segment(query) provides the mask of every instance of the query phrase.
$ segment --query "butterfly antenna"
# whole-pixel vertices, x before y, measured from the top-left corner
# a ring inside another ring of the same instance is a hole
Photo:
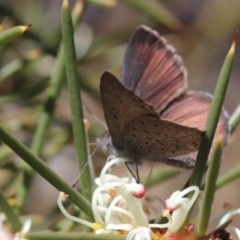
[[[99,118],[84,104],[83,105],[83,109],[92,116],[106,129],[108,129],[107,125]]]
[[[98,144],[94,142],[91,143],[89,143],[89,146],[96,146]]]
[[[89,157],[87,162],[85,164],[78,176],[72,185],[73,189],[75,187],[79,180],[81,176],[85,170],[90,161],[90,160],[96,152],[98,148],[98,147],[97,145]]]
[[[153,165],[152,165],[149,172],[147,176],[147,180],[149,180],[152,174],[153,169]]]
[[[91,154],[90,153],[90,149],[88,144],[87,147],[87,153],[88,159],[84,166],[83,167],[77,178],[72,185],[72,187],[75,187],[80,178],[82,174],[85,170],[89,163],[89,165],[91,178],[92,180],[96,177],[95,176],[93,168],[92,162],[91,160],[93,156],[98,148],[98,146],[96,146]],[[86,138],[86,142],[88,142],[88,131],[90,127],[90,122],[86,119],[84,119],[85,134]]]

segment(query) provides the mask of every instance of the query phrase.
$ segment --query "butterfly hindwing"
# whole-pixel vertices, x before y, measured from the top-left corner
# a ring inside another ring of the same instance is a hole
[[[206,122],[210,108],[212,100],[212,96],[208,93],[200,92],[189,91],[173,102],[169,105],[167,109],[163,111],[160,115],[160,117],[191,127],[194,127],[203,130],[205,129]],[[215,144],[218,138],[222,137],[224,140],[224,145],[226,145],[228,141],[230,134],[230,126],[228,120],[229,118],[227,112],[223,109],[219,119],[213,142],[213,146]]]
[[[141,115],[133,120],[131,123],[124,128],[120,136],[122,140],[122,147],[124,150],[124,155],[128,156],[132,159],[135,159],[140,162],[143,160],[162,162],[164,162],[167,158],[181,155],[189,153],[197,150],[199,146],[202,136],[202,131],[175,123],[170,121],[159,119],[159,117],[154,117],[147,115]]]

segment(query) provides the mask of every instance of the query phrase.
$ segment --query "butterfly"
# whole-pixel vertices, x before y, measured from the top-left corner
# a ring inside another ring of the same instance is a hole
[[[212,99],[211,95],[203,92],[187,91],[188,80],[187,77],[187,72],[180,57],[176,54],[175,49],[162,37],[157,32],[146,26],[142,25],[136,31],[133,35],[127,47],[124,59],[120,83],[114,75],[109,72],[104,72],[101,78],[100,85],[100,90],[105,118],[109,131],[96,140],[98,144],[104,151],[113,152],[119,156],[126,158],[129,163],[140,164],[145,161],[161,162],[170,165],[176,166],[181,168],[190,169],[194,167],[196,158],[197,151],[201,141]],[[221,136],[224,138],[224,145],[226,145],[229,137],[230,131],[227,113],[223,108],[216,131],[213,143]]]

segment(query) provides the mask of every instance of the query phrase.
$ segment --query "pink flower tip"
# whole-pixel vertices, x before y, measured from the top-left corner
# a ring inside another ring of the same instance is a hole
[[[65,201],[67,199],[68,195],[63,192],[60,192],[60,197],[61,201]]]
[[[133,196],[137,198],[140,198],[144,197],[145,193],[145,186],[142,184],[138,184],[138,188],[136,192],[133,193]]]
[[[172,204],[172,200],[171,202],[168,198],[165,202],[166,206],[168,210],[173,211],[177,210],[180,206],[180,204]]]

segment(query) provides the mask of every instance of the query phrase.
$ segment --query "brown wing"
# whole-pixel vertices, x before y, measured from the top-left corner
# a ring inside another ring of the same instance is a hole
[[[184,92],[187,87],[187,73],[180,57],[175,53],[175,49],[162,37],[155,31],[148,27],[144,26],[140,26],[132,37],[126,51],[124,61],[121,80],[122,84],[127,88],[133,91],[138,96],[152,105],[157,112],[161,111],[173,100]]]
[[[123,140],[122,146],[124,150],[124,155],[130,156],[130,159],[134,159],[140,162],[143,160],[165,162],[167,158],[181,155],[189,153],[197,150],[199,146],[202,136],[202,131],[197,129],[184,126],[176,123],[150,116],[146,115],[142,115],[134,119],[129,125],[125,127],[120,136]]]
[[[161,113],[161,118],[167,119],[190,127],[194,127],[203,130],[205,129],[205,126],[212,99],[212,96],[209,94],[201,92],[193,92],[193,91],[185,94],[178,99],[171,103],[166,110]],[[226,145],[228,141],[230,134],[230,126],[228,122],[228,116],[227,112],[223,108],[217,127],[213,142],[213,146],[219,137],[223,137],[224,141],[224,145]],[[195,155],[190,155],[193,157]]]
[[[143,114],[148,114],[153,116],[158,117],[158,115],[151,106],[146,103],[138,97],[134,95],[132,91],[128,90],[122,86],[115,76],[108,72],[105,72],[101,78],[100,88],[103,107],[105,117],[110,134],[112,138],[113,144],[115,147],[119,145],[118,143],[121,134],[124,128],[132,121],[139,116]]]

